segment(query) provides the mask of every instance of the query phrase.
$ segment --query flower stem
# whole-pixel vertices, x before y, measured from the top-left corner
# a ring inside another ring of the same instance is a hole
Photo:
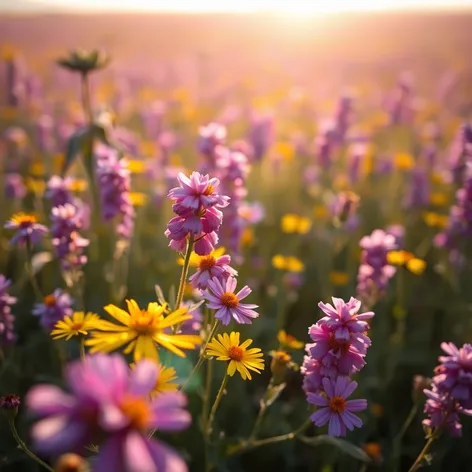
[[[291,432],[286,434],[273,437],[266,438],[258,440],[249,440],[244,442],[237,447],[232,450],[228,455],[233,455],[241,453],[246,450],[253,449],[262,446],[276,443],[294,439],[306,430],[309,425],[311,424],[311,420],[308,418],[299,428]]]
[[[226,372],[217,395],[214,403],[211,409],[210,413],[206,427],[206,431],[205,434],[208,441],[212,431],[213,422],[219,405],[224,394],[229,377],[228,373]]]
[[[81,82],[82,104],[83,110],[86,117],[89,123],[93,123],[93,117],[91,103],[90,82],[88,73],[81,73]]]
[[[34,291],[36,297],[39,301],[43,301],[44,297],[39,287],[35,276],[33,271],[32,262],[32,252],[31,243],[29,239],[27,239],[26,244],[26,259],[25,268]]]
[[[181,387],[180,390],[185,390],[185,389],[193,375],[197,373],[203,363],[205,359],[205,352],[209,343],[212,339],[216,332],[219,326],[220,322],[219,320],[215,320],[211,331],[200,353],[200,355],[196,364],[189,376],[185,382]]]
[[[430,448],[432,444],[437,438],[441,429],[440,427],[437,427],[431,435],[423,448],[408,472],[414,472],[420,468],[421,467],[421,463],[429,451]]]
[[[13,418],[9,418],[9,423],[12,434],[18,445],[23,451],[26,454],[32,459],[40,465],[49,471],[54,472],[53,468],[47,464],[38,457],[30,450],[28,448],[24,442],[20,437],[17,431],[14,420]]]
[[[202,410],[202,424],[203,430],[206,430],[207,420],[208,418],[209,402],[211,394],[211,390],[213,366],[213,359],[209,359],[207,363],[206,378],[205,388],[204,392]]]
[[[412,407],[410,411],[408,416],[402,426],[399,432],[395,437],[393,443],[393,450],[392,454],[393,470],[396,471],[397,467],[398,460],[401,454],[401,446],[403,437],[414,419],[418,411],[418,403],[415,403]]]
[[[81,360],[85,360],[86,353],[85,348],[85,336],[82,335],[80,338],[79,348],[80,356]]]
[[[193,250],[194,244],[194,238],[193,234],[189,236],[184,262],[182,269],[181,275],[178,292],[174,309],[177,310],[179,309],[182,302],[185,288],[185,285],[188,273],[189,265],[191,254]]]

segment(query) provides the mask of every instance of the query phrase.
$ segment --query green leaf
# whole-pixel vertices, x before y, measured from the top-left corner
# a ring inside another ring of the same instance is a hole
[[[164,305],[166,302],[163,292],[160,286],[156,284],[155,287],[156,296],[158,301],[160,305]]]
[[[62,175],[64,175],[71,166],[82,150],[86,137],[90,135],[90,130],[89,126],[84,126],[72,134],[68,141],[66,150],[64,164],[62,170]]]
[[[371,460],[367,453],[360,448],[342,439],[334,437],[327,435],[320,435],[322,436],[308,437],[300,437],[300,440],[307,444],[314,446],[325,445],[330,445],[335,447],[339,449],[344,453],[358,460],[366,462],[370,462]]]
[[[276,400],[285,387],[287,383],[281,383],[283,384],[276,385],[269,388],[261,400],[261,407],[266,408],[271,406]]]
[[[205,301],[206,300],[200,300],[200,301],[193,304],[188,307],[188,311],[189,313],[195,310],[201,306]]]

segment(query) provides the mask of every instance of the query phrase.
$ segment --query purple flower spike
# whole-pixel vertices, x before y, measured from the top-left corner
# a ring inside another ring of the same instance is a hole
[[[159,368],[154,362],[143,360],[137,363],[135,369],[130,370],[124,359],[118,355],[106,355],[98,354],[68,365],[67,377],[70,393],[66,393],[57,387],[49,385],[38,385],[31,389],[26,400],[28,408],[41,419],[32,428],[32,436],[36,450],[52,455],[79,450],[91,443],[99,445],[99,452],[94,464],[94,470],[112,470],[116,472],[152,471],[167,472],[187,472],[187,466],[181,457],[172,449],[159,441],[147,438],[151,429],[174,432],[188,428],[192,416],[185,410],[186,398],[181,392],[168,392],[155,397],[150,395],[157,379]]]
[[[346,435],[346,429],[352,431],[355,427],[360,428],[363,421],[352,412],[364,411],[367,407],[367,403],[365,399],[353,400],[346,400],[354,391],[357,387],[357,382],[352,381],[347,377],[338,377],[335,381],[325,378],[323,380],[323,386],[326,396],[315,393],[308,393],[307,397],[308,402],[320,407],[310,418],[316,426],[322,426],[329,422],[328,431],[329,435],[338,437]]]
[[[228,325],[233,317],[238,324],[251,324],[253,319],[259,317],[258,313],[253,310],[259,306],[252,304],[243,304],[239,302],[248,296],[252,291],[248,286],[244,286],[238,293],[234,293],[238,281],[234,277],[229,277],[224,283],[217,279],[208,281],[208,290],[204,292],[203,296],[208,301],[207,308],[216,309],[215,318],[222,321],[223,325]]]
[[[2,275],[0,273],[0,347],[11,345],[16,339],[14,332],[14,317],[11,312],[11,306],[17,302],[16,298],[9,295],[8,290],[11,284],[11,281],[7,279]]]

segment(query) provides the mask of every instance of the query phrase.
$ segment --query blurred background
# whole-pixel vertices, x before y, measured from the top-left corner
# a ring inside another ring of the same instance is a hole
[[[178,283],[180,269],[163,233],[172,213],[166,195],[180,169],[188,173],[202,166],[200,127],[215,121],[227,127],[227,144],[248,154],[250,168],[243,179],[247,193],[238,211],[235,242],[231,227],[221,238],[239,272],[239,285],[249,284],[254,291],[250,303],[260,304],[261,319],[242,331],[267,353],[276,347],[280,328],[308,343],[307,328],[321,316],[316,304],[333,296],[355,297],[361,238],[376,229],[398,228],[399,246],[427,263],[421,274],[401,267],[374,309],[378,313],[372,324],[373,345],[367,356],[368,365],[358,377],[360,398],[368,398],[369,410],[362,415],[366,427],[349,435],[348,440],[368,453],[372,462],[364,466],[357,456],[328,445],[315,447],[293,441],[266,447],[228,459],[220,471],[406,471],[424,444],[422,405],[398,444],[398,435],[417,398],[412,393],[414,375],[432,376],[441,341],[468,342],[472,334],[471,254],[468,239],[462,242],[460,256],[434,244],[434,237],[445,229],[459,184],[451,179],[451,160],[461,127],[472,116],[472,68],[470,50],[472,42],[472,1],[367,0],[214,2],[209,0],[135,1],[87,0],[0,0],[0,155],[3,174],[18,172],[26,189],[22,195],[3,193],[0,208],[1,222],[18,209],[34,210],[48,220],[45,189],[49,177],[60,170],[71,134],[84,124],[78,77],[54,62],[74,49],[100,49],[111,56],[111,64],[91,75],[93,112],[113,121],[115,136],[130,158],[136,221],[126,262],[110,269],[109,253],[90,254],[84,296],[98,314],[109,301],[121,305],[126,295],[142,303],[155,300],[154,285],[159,282],[166,294]],[[60,367],[49,337],[30,315],[35,296],[24,281],[21,255],[8,245],[8,235],[1,229],[0,272],[16,282],[18,342],[15,351],[17,367],[1,372],[0,393],[14,391],[24,394],[32,383],[60,378]],[[234,381],[221,409],[220,427],[227,432],[222,442],[228,447],[250,431],[269,372],[249,383]],[[285,434],[300,425],[307,413],[300,372],[291,372],[282,394],[264,423],[262,436]],[[462,439],[443,438],[435,453],[431,471],[471,471],[470,421],[465,420]],[[327,126],[348,99],[350,108],[349,128],[342,146],[323,160]],[[35,471],[15,447],[5,424],[0,423],[0,471]],[[203,470],[198,427],[171,439],[187,455],[191,470]],[[37,277],[44,294],[63,284],[55,261],[38,262]],[[350,191],[361,197],[358,211],[340,224],[336,204],[339,193]],[[182,377],[188,373],[191,362],[167,357]],[[189,399],[194,412],[199,410],[198,384]],[[103,269],[120,273],[111,288]],[[29,421],[25,414],[19,424],[26,436]],[[304,352],[296,351],[293,359],[301,365]],[[71,173],[83,178],[80,167],[71,168]],[[90,199],[90,190],[82,190],[81,198]],[[246,392],[248,405],[238,401]],[[78,354],[69,346],[71,358]]]

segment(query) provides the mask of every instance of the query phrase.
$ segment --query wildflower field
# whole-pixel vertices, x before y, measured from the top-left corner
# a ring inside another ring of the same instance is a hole
[[[472,166],[472,69],[470,58],[472,15],[374,14],[309,20],[267,16],[152,16],[127,15],[0,17],[0,472],[111,472],[285,472],[464,471],[471,470],[472,394]]]

